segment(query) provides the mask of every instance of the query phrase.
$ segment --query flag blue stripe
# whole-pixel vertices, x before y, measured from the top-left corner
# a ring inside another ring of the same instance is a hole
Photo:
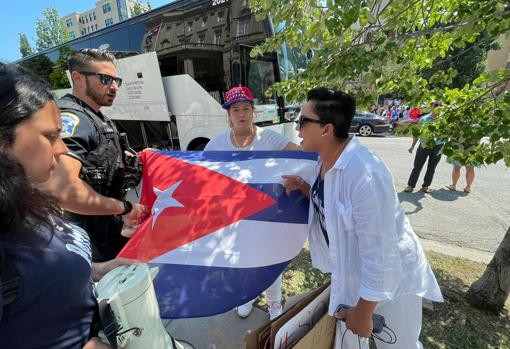
[[[285,268],[288,262],[256,268],[230,268],[195,266],[174,264],[150,264],[159,267],[159,272],[154,283],[160,309],[161,317],[168,319],[202,317],[226,312],[255,298],[263,292],[267,286],[272,284]]]
[[[298,151],[240,151],[236,152],[228,151],[174,151],[158,150],[157,153],[166,155],[185,161],[202,161],[225,162],[243,161],[257,159],[287,159],[310,160],[315,161],[318,157],[317,153]]]
[[[308,218],[309,200],[302,195],[299,191],[295,191],[288,195],[285,192],[283,185],[276,183],[248,183],[249,186],[266,194],[272,197],[277,203],[244,219],[247,220],[251,220],[284,223],[293,223],[308,224]]]

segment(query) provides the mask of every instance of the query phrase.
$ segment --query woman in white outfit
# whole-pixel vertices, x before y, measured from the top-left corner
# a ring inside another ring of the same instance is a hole
[[[321,88],[308,91],[308,101],[303,107],[298,126],[302,149],[319,153],[315,179],[310,179],[311,187],[302,178],[295,176],[284,176],[284,184],[288,192],[298,189],[311,198],[309,220],[310,231],[309,240],[313,265],[323,271],[331,274],[331,291],[329,314],[343,320],[337,322],[337,327],[335,348],[349,349],[368,348],[368,340],[373,328],[372,315],[376,313],[384,317],[387,325],[395,334],[396,343],[391,345],[375,338],[377,348],[400,349],[415,349],[422,348],[419,338],[422,320],[422,298],[440,302],[442,297],[438,284],[420,245],[398,200],[390,171],[376,155],[360,144],[354,136],[350,139],[348,132],[355,110],[355,100],[343,92]],[[347,310],[334,313],[340,303],[352,307]],[[382,338],[389,342],[389,337],[382,333]]]
[[[227,109],[229,121],[231,128],[219,134],[211,140],[206,146],[204,150],[217,151],[239,151],[297,150],[300,148],[293,143],[289,142],[286,138],[276,132],[258,127],[253,124],[254,118],[254,101],[251,91],[246,87],[234,87],[225,93],[225,102],[222,108]],[[271,319],[275,318],[282,313],[281,298],[281,274],[270,287],[266,291],[269,314]],[[239,316],[244,318],[248,316],[252,309],[252,301],[238,307],[237,310]]]

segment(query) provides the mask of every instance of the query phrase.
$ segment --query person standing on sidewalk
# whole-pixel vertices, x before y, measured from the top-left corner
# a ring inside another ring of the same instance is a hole
[[[298,146],[291,142],[281,135],[273,131],[261,128],[254,125],[254,100],[250,89],[246,87],[234,87],[225,93],[225,102],[222,107],[227,110],[229,123],[231,128],[219,134],[211,140],[205,147],[204,151],[233,151],[292,150],[299,150]],[[281,295],[281,274],[266,291],[267,297],[268,310],[271,320],[282,314]],[[237,312],[240,317],[245,318],[251,313],[253,300],[237,307]]]
[[[408,186],[403,190],[406,192],[413,192],[425,162],[427,162],[427,168],[422,186],[420,190],[425,193],[431,193],[432,189],[430,188],[436,168],[441,158],[441,150],[444,142],[440,141],[436,141],[434,147],[428,148],[423,147],[424,140],[419,138],[419,145],[417,149],[414,161],[414,165],[408,181]],[[442,105],[441,101],[433,101],[430,114],[423,116],[420,120],[420,125],[421,125],[427,122],[433,122],[439,113],[439,110]],[[413,138],[412,146],[407,150],[412,153],[418,140],[417,138]]]
[[[104,349],[111,348],[96,337],[90,338],[90,329],[96,304],[93,281],[98,281],[106,273],[117,266],[132,263],[124,258],[101,263],[92,263],[89,239],[85,231],[65,220],[55,198],[39,189],[39,185],[49,179],[54,171],[59,157],[66,155],[68,149],[60,137],[62,125],[60,112],[47,84],[21,71],[10,68],[0,63],[0,215],[2,219],[0,226],[0,341],[2,348],[85,349]]]
[[[60,157],[54,174],[49,182],[45,184],[45,189],[56,197],[64,209],[69,212],[70,220],[84,229],[90,236],[93,251],[92,258],[94,262],[101,262],[115,258],[128,240],[121,233],[125,219],[129,226],[139,224],[149,213],[145,205],[125,201],[123,189],[125,182],[130,175],[128,165],[136,154],[131,154],[121,146],[120,134],[112,121],[103,114],[100,109],[105,106],[111,106],[122,83],[122,79],[116,76],[115,58],[111,53],[95,49],[83,49],[71,55],[68,64],[73,84],[72,94],[65,95],[57,103],[60,108],[63,126],[61,137],[69,149],[68,153]]]
[[[388,168],[373,152],[360,144],[355,136],[349,137],[349,130],[356,108],[354,99],[346,93],[325,88],[318,88],[308,91],[307,103],[303,107],[298,124],[301,146],[304,151],[318,152],[319,157],[314,178],[308,178],[311,186],[302,178],[294,175],[283,176],[286,191],[300,190],[304,195],[310,197],[309,218],[309,243],[313,266],[324,272],[331,273],[331,289],[328,314],[344,321],[336,321],[335,349],[368,349],[373,326],[372,316],[374,312],[384,317],[387,325],[395,334],[396,342],[392,344],[375,339],[377,349],[419,349],[423,347],[419,340],[422,322],[422,297],[439,302],[443,300],[438,284],[425,256],[419,240],[412,228],[395,192],[393,178]],[[348,310],[335,312],[340,304],[350,306]]]

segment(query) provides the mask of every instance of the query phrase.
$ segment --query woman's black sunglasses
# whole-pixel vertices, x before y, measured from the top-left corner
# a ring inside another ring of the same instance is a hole
[[[110,85],[114,80],[119,88],[122,84],[122,78],[110,76],[110,75],[102,73],[86,72],[82,72],[80,71],[79,73],[86,76],[95,76],[93,75],[99,76],[99,77],[101,84],[106,85]]]
[[[299,128],[301,128],[303,125],[304,124],[308,122],[310,123],[314,123],[318,124],[325,125],[326,123],[320,120],[312,119],[301,114],[299,118],[296,122],[297,122]]]

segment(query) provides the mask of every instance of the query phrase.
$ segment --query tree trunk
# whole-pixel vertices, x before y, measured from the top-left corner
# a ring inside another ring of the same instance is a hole
[[[498,314],[504,308],[505,302],[510,292],[510,227],[509,227],[493,258],[487,267],[482,277],[472,284],[466,296],[467,301],[474,307],[491,311]]]

